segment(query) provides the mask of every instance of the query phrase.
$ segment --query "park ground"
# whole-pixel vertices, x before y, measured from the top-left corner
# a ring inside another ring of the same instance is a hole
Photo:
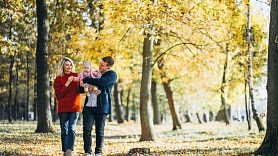
[[[238,155],[247,156],[251,155],[261,144],[264,138],[265,132],[260,132],[259,133],[254,121],[252,124],[252,128],[249,132],[246,122],[233,121],[230,125],[226,126],[224,122],[210,122],[202,124],[194,123],[183,123],[181,130],[172,131],[172,124],[163,124],[154,126],[154,132],[156,137],[155,141],[140,142],[141,127],[140,123],[136,123],[131,121],[122,124],[118,124],[115,122],[107,122],[105,130],[105,140],[103,150],[103,155],[106,156],[137,155],[170,156],[174,155],[191,156],[201,156],[205,155],[210,156],[234,156]],[[58,123],[53,123],[55,133],[43,134],[34,133],[37,126],[36,122],[32,121],[31,122],[19,121],[10,124],[6,121],[0,121],[0,156],[5,156],[12,155],[17,156],[34,155],[62,155],[61,149],[60,132]],[[79,120],[77,127],[77,133],[75,145],[75,156],[82,156],[83,152],[82,129],[82,122]],[[134,148],[150,148],[150,154],[135,153],[132,154],[128,152]]]

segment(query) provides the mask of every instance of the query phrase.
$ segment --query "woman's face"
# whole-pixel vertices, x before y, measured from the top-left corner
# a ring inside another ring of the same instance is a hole
[[[69,74],[72,70],[72,65],[70,61],[65,61],[64,65],[63,66],[63,70],[65,74]]]

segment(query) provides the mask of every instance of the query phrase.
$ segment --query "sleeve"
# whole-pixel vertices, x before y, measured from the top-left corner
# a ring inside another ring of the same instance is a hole
[[[83,82],[86,83],[97,86],[106,86],[112,83],[116,83],[115,82],[117,78],[117,76],[115,72],[110,71],[109,73],[105,73],[99,78],[84,78]]]
[[[64,86],[66,85],[62,83],[58,77],[56,77],[55,81],[54,79],[54,84],[53,86],[55,93],[57,99],[62,98],[66,96],[68,90],[66,86]]]
[[[81,82],[84,78],[84,75],[82,71],[79,75],[80,80]]]
[[[79,92],[81,93],[85,93],[84,88],[83,86],[79,86]]]
[[[95,78],[99,78],[101,74],[99,72],[95,71],[92,70],[91,73],[91,77]]]

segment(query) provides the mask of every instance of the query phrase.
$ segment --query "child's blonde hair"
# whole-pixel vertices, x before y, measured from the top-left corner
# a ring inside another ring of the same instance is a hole
[[[85,61],[83,64],[83,66],[88,65],[90,68],[91,70],[92,66],[92,63],[88,61]]]

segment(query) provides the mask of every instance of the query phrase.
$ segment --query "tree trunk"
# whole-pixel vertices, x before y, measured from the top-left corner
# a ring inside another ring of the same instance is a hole
[[[159,106],[157,98],[157,92],[156,83],[153,79],[152,81],[151,88],[151,95],[152,95],[151,97],[153,109],[154,123],[156,125],[157,125],[161,124],[161,120],[160,115]]]
[[[58,108],[57,103],[57,101],[54,93],[54,99],[53,97],[54,101],[54,106],[53,115],[54,113],[53,118],[53,122],[56,122],[58,119],[58,113],[57,106]]]
[[[163,82],[163,86],[166,93],[166,97],[167,97],[170,110],[173,122],[173,127],[172,131],[173,130],[181,129],[182,127],[180,121],[180,120],[177,113],[176,112],[176,111],[173,98],[173,93],[170,87],[170,82]]]
[[[12,116],[12,102],[13,84],[12,79],[13,81],[13,74],[12,76],[13,72],[12,71],[15,59],[16,53],[15,51],[14,54],[15,55],[10,55],[10,59],[11,63],[10,61],[9,76],[9,90],[8,105],[8,119],[9,123],[11,123],[13,119]],[[12,40],[12,16],[9,17],[11,17],[10,20],[9,35],[9,39]],[[9,52],[12,54],[12,51]]]
[[[29,61],[28,54],[30,53],[26,52],[26,59],[27,61],[26,66],[27,80],[26,84],[27,82],[26,87],[27,88],[26,91],[27,95],[26,96],[26,102],[25,106],[26,104],[25,113],[26,121],[29,121],[29,113],[28,115],[29,109],[29,91],[30,93],[29,86],[30,81],[29,79],[29,75],[30,77],[29,72]]]
[[[186,122],[192,122],[192,117],[190,112],[188,111],[186,111],[185,118],[186,118]]]
[[[253,119],[256,121],[259,131],[264,131],[265,129],[261,121],[258,113],[255,106],[253,90],[252,73],[252,49],[250,33],[251,32],[250,19],[251,15],[250,14],[250,0],[249,0],[248,7],[248,12],[247,29],[247,41],[249,54],[248,69],[248,75],[249,93],[251,101],[251,105],[253,114]]]
[[[197,118],[199,123],[202,124],[203,122],[199,114],[200,113],[196,113]]]
[[[91,1],[87,1],[89,2],[88,4],[90,11],[91,15],[90,13],[90,18],[92,21],[91,26],[95,28],[97,32],[100,32],[104,27],[104,11],[102,10],[103,8],[103,3],[102,5],[101,0],[95,0]]]
[[[16,83],[15,88],[15,96],[14,100],[13,111],[12,110],[13,114],[13,119],[16,121],[18,117],[18,102],[17,101],[18,97],[17,99],[18,93],[18,84],[19,86],[18,77],[18,65],[16,68],[16,76],[15,85]]]
[[[169,80],[167,77],[167,75],[164,66],[164,62],[163,57],[164,59],[163,55],[158,61],[157,64],[160,71],[160,75],[162,82],[166,95],[172,118],[173,124],[173,130],[181,129],[182,128],[180,120],[177,113],[176,112],[175,106],[174,104],[173,93],[171,89],[170,84],[171,80]],[[156,44],[157,48],[157,52],[160,53],[160,47],[159,47],[161,44],[161,40],[158,40]],[[163,81],[164,79],[168,79],[168,80],[167,81]]]
[[[126,101],[125,114],[125,119],[128,123],[129,119],[129,108],[130,98],[131,88],[128,88],[128,93],[127,94]]]
[[[135,121],[137,120],[137,113],[136,109],[137,111],[136,107],[135,94],[134,92],[133,94],[132,98],[133,96],[132,103],[133,103],[132,106],[132,112],[131,119]]]
[[[212,111],[209,111],[209,121],[214,121],[214,116]]]
[[[278,39],[278,1],[276,0],[272,0],[271,3],[270,19],[269,32],[269,40],[268,53],[267,86],[267,98],[268,96],[267,105],[267,128],[266,132],[265,137],[261,145],[255,153],[255,155],[278,155],[278,114],[277,116],[278,108],[278,95],[277,97],[278,89],[278,82],[277,84],[278,76],[278,65],[277,67],[278,62],[277,57],[278,59],[278,45],[277,47]]]
[[[230,124],[230,120],[227,110],[227,106],[225,98],[225,90],[226,78],[226,74],[228,59],[228,49],[227,52],[226,57],[223,69],[222,81],[221,86],[221,102],[223,110],[222,116],[226,125],[229,125]]]
[[[49,27],[49,23],[47,15],[47,9],[46,0],[38,0],[36,1],[37,9],[37,18],[38,32],[37,47],[36,54],[37,76],[37,103],[38,101],[37,109],[38,117],[37,128],[35,132],[40,133],[47,133],[54,132],[52,124],[51,108],[50,107],[49,80],[48,58],[48,43]]]
[[[245,83],[245,103],[246,117],[247,122],[248,126],[248,130],[251,130],[252,126],[251,125],[250,114],[249,110],[250,110],[248,106],[247,93],[247,83],[248,85],[247,80],[246,78]]]
[[[116,113],[117,123],[122,123],[124,122],[123,115],[123,110],[120,99],[120,95],[118,89],[118,83],[115,83],[114,86],[114,97],[115,105]]]
[[[154,141],[155,139],[154,132],[154,128],[153,121],[150,114],[151,114],[151,102],[150,98],[151,94],[151,87],[152,67],[152,55],[153,39],[150,34],[147,34],[147,37],[144,38],[143,51],[142,75],[141,83],[140,96],[140,110],[141,130],[141,136],[140,141]]]
[[[203,120],[204,122],[208,122],[209,120],[207,113],[203,113]]]
[[[35,73],[34,80],[34,102],[33,106],[34,112],[34,120],[37,120],[37,77]]]

